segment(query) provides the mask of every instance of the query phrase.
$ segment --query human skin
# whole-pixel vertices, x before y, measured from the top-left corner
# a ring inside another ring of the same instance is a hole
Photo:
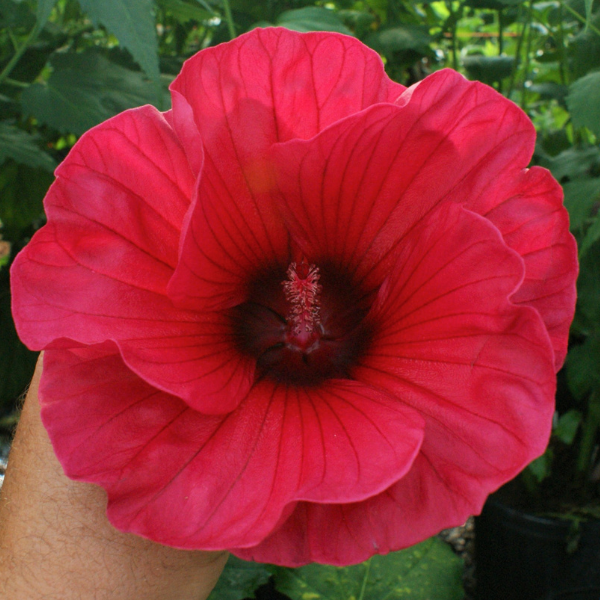
[[[106,517],[106,494],[100,487],[70,480],[63,473],[41,421],[38,392],[43,363],[40,358],[27,396],[11,451],[6,477],[0,496],[0,598],[16,600],[71,600],[87,598],[118,600],[202,600],[208,597],[227,560],[227,553],[177,550],[113,529]]]

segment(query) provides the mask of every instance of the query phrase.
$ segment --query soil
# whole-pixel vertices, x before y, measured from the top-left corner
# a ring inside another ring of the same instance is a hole
[[[474,517],[470,517],[463,526],[448,529],[441,532],[439,536],[453,548],[454,552],[462,558],[464,563],[463,578],[464,596],[464,600],[475,600],[475,562],[474,558],[475,536],[475,532]]]

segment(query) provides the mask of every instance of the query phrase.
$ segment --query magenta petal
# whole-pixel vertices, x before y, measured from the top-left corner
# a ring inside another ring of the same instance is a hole
[[[476,192],[466,207],[486,217],[498,227],[508,245],[519,253],[525,261],[526,273],[525,279],[513,299],[517,303],[533,307],[540,313],[550,335],[555,353],[555,370],[562,366],[567,351],[568,333],[575,309],[576,291],[575,285],[578,271],[576,241],[570,233],[568,213],[562,203],[563,197],[562,190],[549,172],[537,167],[513,175],[473,182],[472,190]]]
[[[253,142],[269,144],[294,138],[308,139],[334,122],[376,103],[395,101],[406,88],[392,81],[385,74],[381,58],[353,37],[321,32],[302,34],[281,28],[262,29],[256,29],[228,43],[204,50],[187,61],[170,89],[186,98],[192,109],[203,141],[212,155],[222,145],[246,146],[254,138],[249,133],[256,133],[259,138]],[[174,113],[179,109],[174,102]]]
[[[425,439],[424,448],[476,474],[482,488],[489,492],[508,480],[544,450],[548,440],[554,406],[555,381],[550,340],[538,313],[533,309],[513,304],[509,297],[521,281],[523,269],[522,259],[504,244],[498,231],[486,220],[455,205],[447,205],[404,239],[396,266],[382,290],[370,317],[377,326],[369,351],[353,374],[359,380],[387,390],[418,410],[433,430]]]
[[[176,309],[165,293],[176,263],[180,228],[190,201],[194,180],[182,149],[167,123],[155,109],[147,107],[121,114],[84,135],[57,171],[57,179],[44,201],[49,220],[17,258],[11,270],[14,318],[22,339],[33,349],[42,349],[55,340],[63,338],[86,344],[95,344],[110,340],[117,342],[127,363],[141,376],[161,389],[184,398],[192,407],[209,412],[225,412],[234,408],[247,392],[253,380],[254,366],[234,349],[229,323],[224,315],[213,315],[209,320],[197,314]]]
[[[393,398],[354,382],[332,381],[324,388],[311,390],[277,387],[268,382],[257,385],[237,410],[226,416],[203,416],[191,410],[179,399],[157,391],[128,371],[109,344],[95,347],[66,350],[51,349],[45,354],[44,377],[41,392],[44,421],[62,465],[70,477],[103,485],[109,494],[109,519],[118,527],[176,547],[204,549],[254,545],[271,532],[291,504],[302,498],[327,502],[360,500],[383,490],[406,474],[419,450],[424,427],[420,416]]]
[[[523,260],[506,246],[499,232],[485,219],[451,203],[434,212],[404,238],[395,264],[369,317],[376,326],[370,349],[352,374],[355,379],[389,392],[416,409],[426,421],[424,442],[408,473],[386,491],[358,503],[330,505],[300,502],[286,522],[258,546],[234,551],[243,558],[295,566],[313,561],[343,565],[362,561],[375,553],[384,553],[418,543],[445,527],[462,524],[470,514],[479,513],[487,495],[512,477],[543,451],[548,439],[554,406],[555,384],[552,347],[544,326],[536,310],[511,303],[510,296],[523,277]]]
[[[211,157],[206,155],[198,190],[183,229],[179,263],[168,287],[169,296],[177,307],[194,310],[212,310],[232,307],[246,300],[248,282],[261,271],[278,266],[285,271],[290,259],[290,242],[289,235],[270,195],[272,185],[269,172],[265,170],[262,188],[254,179],[253,189],[249,188],[240,171],[235,169],[228,173],[213,163]],[[259,178],[259,170],[268,167],[266,160],[257,162],[255,174]],[[231,164],[235,163],[237,157],[231,156]]]
[[[283,29],[269,28],[239,37],[231,43],[206,50],[189,60],[172,86],[173,100],[172,120],[192,163],[204,152],[204,164],[197,196],[183,232],[180,263],[169,289],[170,296],[179,307],[193,309],[226,308],[244,301],[244,281],[266,267],[286,267],[290,260],[288,235],[272,197],[275,191],[272,160],[268,150],[274,142],[295,138],[309,138],[332,123],[377,102],[393,102],[405,88],[387,79],[379,56],[351,37],[318,33],[303,35]]]
[[[478,514],[487,496],[472,477],[451,478],[446,462],[433,462],[421,451],[407,475],[386,491],[362,502],[343,504],[331,504],[299,503],[292,514],[276,531],[255,547],[231,549],[233,553],[243,559],[295,567],[314,562],[344,566],[363,562],[375,554],[385,554],[420,542],[448,527],[462,525],[472,513]]]
[[[276,177],[281,193],[280,201],[292,236],[310,256],[335,256],[344,268],[370,281],[372,286],[379,285],[393,261],[393,253],[402,236],[439,203],[448,200],[469,202],[468,180],[476,175],[493,180],[509,162],[525,167],[530,158],[535,136],[531,122],[517,106],[486,86],[470,82],[451,70],[434,73],[399,97],[398,106],[378,105],[340,121],[309,141],[295,140],[275,146]],[[458,196],[454,190],[460,185],[464,193]]]
[[[153,108],[146,107],[121,114],[85,134],[57,170],[57,178],[44,201],[49,224],[42,228],[17,258],[12,269],[14,316],[21,338],[33,348],[40,349],[55,338],[71,337],[85,343],[102,341],[104,334],[96,331],[93,317],[87,322],[86,314],[95,314],[117,332],[122,325],[113,319],[128,316],[143,318],[161,314],[165,303],[161,300],[150,301],[151,309],[145,306],[147,299],[165,294],[167,284],[176,264],[180,227],[190,202],[194,180],[178,141],[162,116]]]
[[[214,313],[190,325],[181,326],[177,336],[170,333],[129,340],[119,340],[117,343],[125,363],[145,381],[168,393],[178,396],[194,409],[205,414],[224,414],[236,408],[246,395],[254,382],[255,362],[239,352],[232,334],[228,316],[218,313]]]

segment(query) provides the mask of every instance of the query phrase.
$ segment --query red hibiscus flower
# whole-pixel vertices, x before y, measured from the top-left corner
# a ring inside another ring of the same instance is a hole
[[[203,51],[188,61],[172,86],[173,109],[163,115],[149,106],[123,113],[85,134],[60,166],[45,202],[48,221],[17,259],[12,270],[15,318],[21,338],[33,349],[46,349],[41,393],[43,419],[67,476],[103,486],[108,493],[108,518],[117,527],[178,548],[229,549],[241,557],[288,565],[317,561],[345,565],[418,542],[480,510],[486,496],[542,452],[550,433],[556,370],[563,362],[575,298],[576,252],[559,186],[543,168],[526,169],[534,147],[534,129],[522,111],[493,90],[446,69],[407,89],[387,79],[378,56],[353,38],[327,33],[302,34],[267,28]]]

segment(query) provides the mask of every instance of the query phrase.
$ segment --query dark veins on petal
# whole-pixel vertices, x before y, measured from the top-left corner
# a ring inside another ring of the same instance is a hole
[[[259,376],[270,378],[278,382],[294,385],[315,386],[330,378],[349,378],[353,367],[365,352],[373,333],[363,320],[370,307],[347,276],[336,267],[326,264],[313,265],[302,261],[290,265],[287,270],[277,267],[268,268],[250,279],[247,301],[231,310],[230,316],[235,341],[240,351],[256,359]]]

